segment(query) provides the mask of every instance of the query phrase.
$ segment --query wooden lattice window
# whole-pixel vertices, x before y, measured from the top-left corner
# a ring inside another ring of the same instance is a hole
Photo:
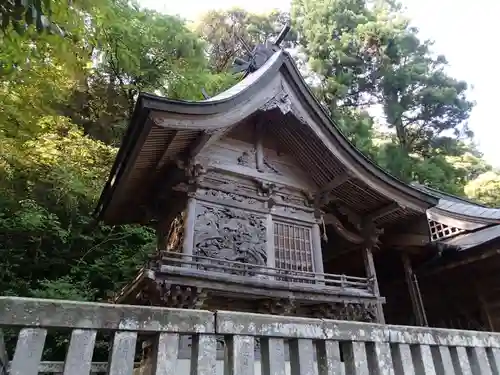
[[[446,225],[439,222],[433,220],[429,220],[429,228],[432,241],[436,241],[453,236],[460,233],[465,231],[462,229]]]
[[[313,267],[311,233],[311,229],[307,227],[285,223],[275,222],[274,225],[275,264],[277,268],[293,271],[300,271],[313,272]]]

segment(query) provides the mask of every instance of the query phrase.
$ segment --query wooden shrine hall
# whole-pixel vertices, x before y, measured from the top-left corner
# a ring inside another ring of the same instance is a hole
[[[500,211],[420,186],[404,184],[381,169],[363,155],[344,137],[309,89],[291,57],[276,44],[257,47],[243,78],[233,87],[213,97],[200,101],[181,101],[145,94],[139,96],[134,113],[96,210],[99,219],[108,224],[139,224],[154,227],[157,233],[157,251],[139,273],[116,297],[115,303],[264,313],[310,317],[483,330],[500,330],[499,312],[500,300],[495,275],[499,272]]]

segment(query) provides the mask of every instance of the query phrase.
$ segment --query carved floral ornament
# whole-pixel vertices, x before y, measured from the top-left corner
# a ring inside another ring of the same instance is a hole
[[[203,181],[203,177],[207,174],[207,170],[203,164],[194,159],[184,160],[179,159],[177,162],[177,167],[184,171],[185,175],[188,179],[189,184],[199,185]]]
[[[237,159],[237,164],[243,166],[252,168],[257,170],[256,154],[257,152],[255,148],[244,151]],[[273,174],[282,175],[282,173],[268,161],[265,156],[263,159],[263,164],[261,172],[271,173]]]
[[[282,81],[281,84],[281,88],[277,95],[276,95],[259,109],[262,111],[269,111],[274,109],[278,109],[285,115],[289,113],[293,114],[300,122],[306,123],[304,116],[300,112],[296,105],[294,105],[292,96],[288,93]]]

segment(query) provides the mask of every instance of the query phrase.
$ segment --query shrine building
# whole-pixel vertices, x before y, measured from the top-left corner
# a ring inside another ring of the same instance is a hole
[[[256,47],[247,71],[237,84],[216,96],[200,101],[173,100],[144,93],[139,95],[135,110],[96,210],[97,217],[108,225],[138,224],[156,228],[157,250],[150,260],[116,297],[116,303],[164,306],[193,309],[226,310],[347,320],[496,331],[500,329],[500,284],[496,281],[499,268],[500,211],[418,185],[404,183],[382,170],[352,145],[340,131],[311,92],[290,55],[276,44]]]

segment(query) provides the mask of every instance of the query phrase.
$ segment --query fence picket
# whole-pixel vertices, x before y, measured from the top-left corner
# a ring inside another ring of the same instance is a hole
[[[326,340],[321,340],[316,343],[317,354],[318,368],[318,375],[336,375],[341,373],[342,369],[342,364],[340,352],[340,347],[338,341]]]
[[[312,340],[308,339],[294,339],[290,341],[290,357],[291,375],[315,375],[314,366],[314,361],[313,344]]]
[[[177,363],[179,351],[179,334],[175,333],[161,333],[154,338],[153,341],[150,355],[142,365],[141,375],[170,375],[175,374],[177,367]]]
[[[491,366],[490,366],[487,353],[485,348],[480,348],[476,347],[471,349],[471,368],[474,375],[493,375]]]
[[[500,349],[496,348],[489,348],[487,351],[487,355],[494,375],[500,375]]]
[[[455,374],[452,360],[449,348],[445,346],[439,346],[432,349],[432,353],[435,365],[436,375],[453,375]]]
[[[368,359],[368,363],[370,371],[370,374],[381,375],[394,375],[394,368],[392,360],[391,350],[388,343],[382,343],[376,342],[372,344],[366,346]]]
[[[349,342],[343,344],[346,374],[353,375],[370,375],[368,367],[368,361],[365,344],[362,342]]]
[[[134,363],[135,351],[137,336],[137,332],[126,331],[120,332],[121,331],[115,333],[110,354],[110,360],[108,370],[108,375],[133,375]]]
[[[415,371],[415,374],[428,375],[436,375],[436,372],[434,364],[434,360],[431,349],[429,345],[422,344],[420,345],[415,345],[412,349],[412,354]]]
[[[47,333],[47,330],[38,328],[25,328],[20,331],[17,342],[13,359],[11,363],[10,374],[13,375],[37,375],[39,364],[41,360],[42,354]]]
[[[411,375],[415,374],[415,370],[414,366],[411,352],[409,344],[395,344],[392,348],[391,353],[392,353],[394,368],[396,374],[407,375]]]
[[[5,375],[7,372],[8,365],[9,361],[4,338],[3,330],[1,328],[0,331],[0,375]]]
[[[217,345],[215,336],[211,335],[194,335],[192,341],[191,368],[191,375],[216,375],[216,353]]]
[[[467,353],[466,348],[462,347],[456,347],[451,351],[455,369],[458,375],[472,375],[472,372]]]
[[[69,346],[65,361],[63,375],[87,375],[90,373],[95,342],[97,332],[94,330],[88,330],[75,329],[72,332]]]
[[[226,375],[254,375],[254,366],[255,360],[254,356],[255,350],[255,341],[253,336],[228,336],[226,340]]]
[[[280,338],[261,338],[260,344],[261,346],[261,367],[262,375],[285,375],[285,349],[284,340]]]

